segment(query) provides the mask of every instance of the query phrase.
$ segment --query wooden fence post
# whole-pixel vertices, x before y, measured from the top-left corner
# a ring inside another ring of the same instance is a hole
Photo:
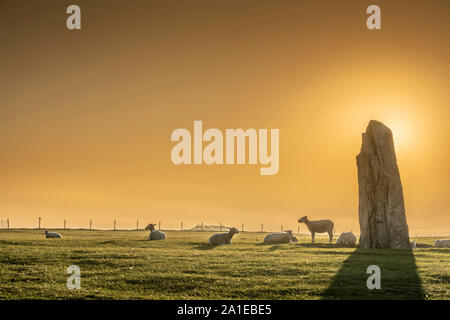
[[[161,221],[159,221],[159,225],[158,230],[161,230]]]
[[[114,220],[114,225],[113,229],[115,232],[116,228],[116,220]]]
[[[244,231],[244,223],[242,223],[241,230],[243,233]]]
[[[90,220],[90,225],[89,230],[92,230],[92,220]]]
[[[64,231],[66,228],[66,220],[64,220]]]
[[[183,231],[183,222],[181,222],[181,231]]]
[[[263,232],[263,224],[261,224],[261,232]]]
[[[7,229],[10,229],[10,221],[8,217],[7,222]]]
[[[40,231],[41,227],[41,217],[38,217],[38,228]]]

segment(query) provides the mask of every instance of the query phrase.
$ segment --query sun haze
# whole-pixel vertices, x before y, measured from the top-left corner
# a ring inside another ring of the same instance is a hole
[[[188,228],[198,223],[241,227],[244,222],[246,230],[259,230],[263,223],[266,230],[297,229],[297,218],[307,215],[311,219],[333,219],[337,232],[350,231],[359,233],[356,158],[361,144],[361,134],[371,119],[380,120],[392,129],[405,196],[407,220],[411,234],[450,234],[449,117],[450,26],[448,1],[377,1],[382,11],[382,30],[368,30],[365,25],[367,1],[276,2],[272,1],[126,1],[78,1],[82,14],[82,29],[69,31],[65,24],[67,3],[51,1],[14,1],[1,1],[0,13],[0,69],[0,219],[10,219],[12,227],[35,227],[39,215],[45,227],[61,227],[65,218],[69,227],[88,227],[92,218],[95,228],[112,228],[114,219],[120,228],[134,228],[136,223],[161,222],[163,228]],[[250,128],[279,129],[279,171],[273,176],[261,176],[256,165],[178,166],[171,162],[171,132],[179,127],[191,130],[194,120],[201,120],[205,129]],[[307,232],[302,224],[299,231]]]

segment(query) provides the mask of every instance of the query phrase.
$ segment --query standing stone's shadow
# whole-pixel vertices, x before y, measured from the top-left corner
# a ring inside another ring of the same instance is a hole
[[[414,256],[412,250],[408,249],[361,249],[357,248],[343,263],[343,265],[332,281],[331,285],[321,294],[323,299],[413,299],[424,299],[424,293],[422,287],[421,280],[418,274]],[[381,271],[381,289],[375,289],[369,290],[366,283],[371,274],[366,273],[367,269],[371,265],[376,265],[380,267]]]

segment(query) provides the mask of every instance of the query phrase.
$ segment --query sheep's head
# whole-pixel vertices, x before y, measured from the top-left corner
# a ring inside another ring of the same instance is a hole
[[[233,227],[233,229],[232,227],[229,231],[229,234],[233,235],[239,233],[239,230]]]
[[[151,231],[155,230],[155,228],[156,224],[148,224],[146,228],[144,229],[146,230],[150,230]]]
[[[291,238],[293,235],[293,234],[292,230],[287,230],[285,231]]]
[[[300,223],[306,223],[308,221],[307,216],[305,216],[301,218],[297,221]]]
[[[48,233],[48,231],[46,229],[45,232],[46,236]]]

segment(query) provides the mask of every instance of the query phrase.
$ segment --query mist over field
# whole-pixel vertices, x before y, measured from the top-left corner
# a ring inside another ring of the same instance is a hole
[[[162,222],[163,228],[178,230],[182,221],[187,229],[197,224],[240,226],[243,222],[248,230],[259,231],[262,223],[266,230],[277,231],[282,226],[295,230],[297,218],[307,215],[312,219],[333,219],[339,232],[359,232],[356,157],[361,147],[361,134],[372,119],[384,122],[393,132],[405,197],[407,218],[412,235],[441,235],[450,233],[449,117],[449,41],[448,1],[382,1],[382,29],[369,31],[366,26],[366,4],[338,1],[320,1],[320,5],[306,1],[286,1],[279,3],[263,0],[180,3],[176,1],[110,1],[81,2],[82,30],[67,30],[67,3],[44,0],[35,5],[28,1],[2,1],[0,13],[0,41],[10,44],[0,51],[0,85],[2,89],[0,115],[0,220],[10,219],[11,227],[37,227],[38,216],[45,228],[62,228],[64,219],[71,228],[88,228],[91,219],[95,228],[112,229],[114,219],[120,228],[134,229],[138,219],[142,224]],[[179,127],[193,131],[194,120],[202,120],[204,129],[280,129],[279,170],[274,176],[259,176],[260,165],[175,165],[171,160],[171,133]]]

